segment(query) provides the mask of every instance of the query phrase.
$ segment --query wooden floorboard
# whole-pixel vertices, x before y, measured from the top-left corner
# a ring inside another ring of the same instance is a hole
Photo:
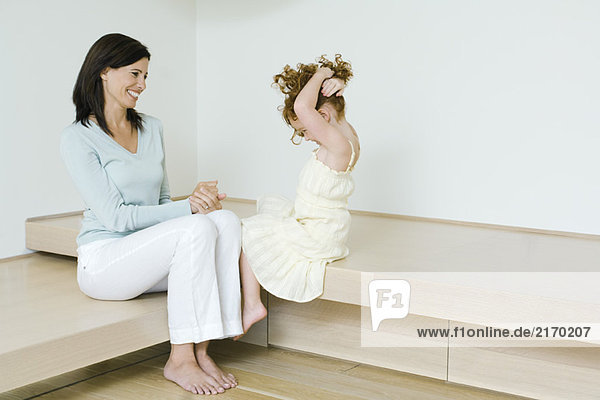
[[[83,381],[108,372],[129,366],[133,364],[142,362],[161,355],[167,354],[170,350],[170,345],[167,341],[138,351],[133,352],[66,373],[6,392],[0,394],[0,400],[13,400],[29,398],[63,387],[73,384],[75,382]]]
[[[367,400],[385,399],[432,400],[445,399],[486,400],[519,399],[523,398],[460,385],[352,362],[276,348],[268,348],[225,340],[211,343],[210,353],[223,369],[236,375],[240,386],[218,395],[218,399],[228,400],[279,399]],[[137,400],[158,399],[162,400],[199,398],[163,378],[162,369],[168,356],[169,344],[165,343],[119,357],[9,392],[0,394],[0,400],[26,399],[47,400],[73,400],[77,399],[104,400],[110,399]]]
[[[450,384],[441,380],[419,376],[353,362],[306,353],[271,347],[266,351],[260,348],[238,348],[239,344],[223,342],[215,345],[212,351],[223,366],[255,372],[268,377],[294,382],[309,382],[314,386],[334,393],[366,399],[405,399],[426,400],[449,399],[517,399],[522,398],[465,386]],[[311,397],[296,397],[300,399]]]

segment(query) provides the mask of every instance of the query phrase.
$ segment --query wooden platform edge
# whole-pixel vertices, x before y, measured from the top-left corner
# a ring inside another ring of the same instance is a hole
[[[26,219],[25,221],[26,223],[31,222],[35,222],[64,217],[76,216],[77,215],[83,214],[83,210],[78,210],[80,211],[75,211],[48,215],[32,217]]]
[[[496,224],[455,220],[436,218],[383,213],[368,211],[354,210],[350,210],[351,215],[357,215],[378,217],[430,223],[438,223],[478,228],[490,229],[522,233],[530,233],[546,235],[567,237],[572,238],[594,240],[600,240],[600,234],[594,234],[553,230],[547,230],[538,228],[534,228]]]
[[[15,256],[3,258],[0,258],[0,264],[17,260],[31,257],[33,255],[39,251],[32,251],[28,253]]]
[[[98,327],[85,332],[38,344],[22,349],[0,355],[0,392],[6,391],[96,363],[163,342],[168,339],[166,308],[146,313],[137,318]]]
[[[352,215],[357,215],[413,221],[432,223],[439,223],[464,226],[479,228],[483,228],[525,233],[531,233],[593,240],[600,240],[600,234],[595,234],[554,230],[549,230],[537,228],[531,228],[527,227],[496,224],[468,221],[455,220],[439,218],[416,216],[372,211],[366,210],[349,210]],[[226,200],[236,202],[249,204],[256,203],[257,200],[233,197],[227,197]],[[181,196],[177,198],[173,198],[173,200],[186,198],[189,196]]]
[[[35,221],[28,221],[25,223],[26,243],[26,248],[35,251],[40,251],[74,257],[77,257],[77,245],[74,239],[75,234],[71,230],[60,227],[48,227],[40,223],[44,219],[39,219]]]
[[[350,210],[351,215],[356,215],[395,219],[431,223],[439,223],[463,226],[526,233],[531,233],[591,240],[600,240],[600,234],[596,234],[575,232],[554,230],[497,224],[484,223],[480,222],[454,220],[448,219],[407,215],[363,210]],[[81,214],[84,210],[78,211],[27,218],[26,222],[34,222],[46,219],[70,216]],[[256,203],[256,200],[233,197],[227,197],[226,201],[250,204]],[[190,196],[177,196],[172,198],[173,201],[183,200]]]

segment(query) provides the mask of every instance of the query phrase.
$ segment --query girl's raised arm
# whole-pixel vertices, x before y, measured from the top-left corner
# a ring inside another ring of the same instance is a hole
[[[338,146],[345,146],[345,142],[347,141],[339,130],[329,124],[330,119],[335,117],[327,109],[316,110],[316,105],[323,81],[332,77],[334,72],[329,68],[320,66],[298,95],[294,103],[294,111],[299,120],[310,133],[325,147],[329,149],[339,148]]]

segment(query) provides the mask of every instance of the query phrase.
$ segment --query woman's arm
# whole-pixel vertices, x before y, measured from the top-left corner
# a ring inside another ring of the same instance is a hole
[[[118,232],[125,232],[139,230],[173,218],[191,214],[190,203],[186,200],[174,202],[168,202],[160,205],[144,206],[126,204],[121,194],[109,177],[100,162],[98,154],[86,141],[81,138],[78,132],[71,130],[67,130],[62,134],[60,147],[62,157],[78,191],[82,196],[87,207],[91,209],[100,222],[105,226],[107,230]],[[160,191],[163,196],[164,181]]]

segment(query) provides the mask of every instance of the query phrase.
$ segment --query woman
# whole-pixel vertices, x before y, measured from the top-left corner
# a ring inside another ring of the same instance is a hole
[[[199,182],[192,198],[171,202],[165,164],[162,124],[157,118],[135,112],[134,106],[145,88],[150,54],[145,46],[136,40],[121,34],[109,34],[100,38],[90,49],[81,68],[74,88],[73,99],[76,109],[76,121],[63,131],[61,138],[61,153],[66,166],[87,206],[78,239],[78,282],[82,291],[92,298],[104,300],[127,300],[144,293],[168,290],[168,317],[171,351],[163,376],[195,394],[217,394],[237,385],[233,375],[224,373],[207,354],[209,340],[236,336],[242,333],[238,265],[240,249],[240,221],[232,212],[221,210],[220,202],[226,195],[218,193],[216,182]]]

